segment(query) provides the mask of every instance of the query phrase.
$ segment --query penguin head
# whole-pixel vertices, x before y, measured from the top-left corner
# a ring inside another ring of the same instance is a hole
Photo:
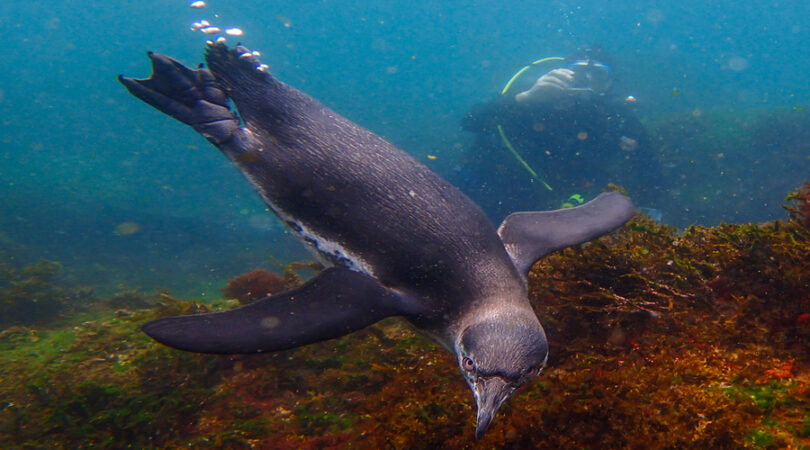
[[[471,324],[462,331],[456,343],[456,348],[460,368],[475,397],[478,409],[477,417],[476,438],[479,439],[483,436],[497,411],[516,389],[539,375],[547,362],[548,346],[545,334],[542,327],[536,319],[531,320],[499,316]]]

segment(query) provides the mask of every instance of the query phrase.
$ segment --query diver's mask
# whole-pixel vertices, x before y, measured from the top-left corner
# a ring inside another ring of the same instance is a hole
[[[578,60],[567,65],[566,68],[574,72],[573,81],[569,90],[580,91],[588,91],[596,93],[603,93],[609,89],[613,79],[613,71],[610,66],[596,62],[592,60]]]

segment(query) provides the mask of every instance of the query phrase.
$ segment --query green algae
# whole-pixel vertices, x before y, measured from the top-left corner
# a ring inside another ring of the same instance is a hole
[[[771,223],[691,227],[681,232],[639,216],[611,236],[557,253],[537,263],[529,276],[530,297],[548,332],[552,359],[540,379],[520,391],[507,403],[480,444],[484,448],[806,448],[810,443],[810,326],[810,233],[794,196],[790,220]],[[125,290],[110,298],[82,298],[82,308],[66,306],[61,316],[48,315],[31,323],[7,325],[0,335],[0,446],[15,448],[141,447],[262,448],[460,448],[473,446],[474,403],[451,355],[413,332],[399,319],[391,319],[346,337],[276,354],[244,356],[197,355],[173,350],[152,342],[138,327],[153,318],[232,308],[241,301],[224,299],[208,304]],[[48,275],[56,265],[3,272],[13,280],[36,279],[51,293],[76,289]],[[27,292],[38,292],[37,282],[29,282]]]
[[[6,335],[2,343],[2,365],[0,375],[4,382],[0,390],[6,403],[0,414],[0,440],[17,445],[39,447],[51,442],[49,436],[59,436],[60,446],[119,446],[125,442],[135,445],[150,445],[154,436],[169,432],[194,414],[194,405],[202,399],[201,392],[205,379],[197,377],[176,391],[177,376],[166,374],[191,364],[187,355],[176,358],[157,348],[139,333],[137,326],[143,320],[144,314],[123,315],[112,311],[78,314],[65,321],[65,325],[50,328],[27,329],[19,328]]]

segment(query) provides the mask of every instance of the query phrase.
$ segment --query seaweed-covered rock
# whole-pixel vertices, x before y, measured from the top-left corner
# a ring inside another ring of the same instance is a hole
[[[65,311],[80,305],[84,301],[91,297],[89,290],[70,285],[61,278],[62,272],[62,265],[57,262],[42,260],[35,264],[21,268],[16,267],[6,262],[0,262],[0,329],[11,325],[30,324],[54,318]]]

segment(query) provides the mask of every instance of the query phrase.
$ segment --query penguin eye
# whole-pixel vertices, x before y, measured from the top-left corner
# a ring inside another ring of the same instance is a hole
[[[475,365],[472,359],[468,357],[464,357],[462,361],[462,366],[465,370],[469,371],[473,371],[475,369]]]
[[[539,376],[544,367],[543,365],[538,365],[530,368],[527,372],[529,376],[533,376],[534,377]]]

